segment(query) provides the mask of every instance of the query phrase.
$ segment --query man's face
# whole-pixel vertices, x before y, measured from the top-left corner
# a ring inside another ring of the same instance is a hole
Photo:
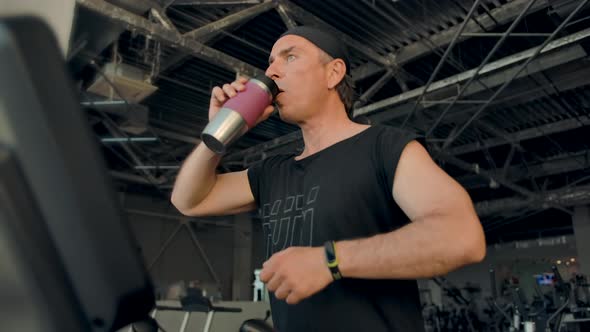
[[[269,58],[269,66],[265,73],[276,82],[281,92],[277,96],[276,101],[282,119],[287,122],[296,123],[303,121],[316,111],[328,92],[326,72],[325,66],[320,59],[321,50],[312,43],[301,37],[293,35],[288,35],[279,39],[274,45]]]

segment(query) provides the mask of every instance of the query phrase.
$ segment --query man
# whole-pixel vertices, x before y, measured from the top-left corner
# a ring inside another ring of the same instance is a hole
[[[462,266],[481,261],[485,255],[485,241],[482,228],[467,192],[435,164],[423,147],[412,136],[390,127],[361,125],[350,120],[346,111],[351,105],[347,55],[340,41],[320,30],[297,26],[284,34],[273,46],[266,75],[276,82],[281,92],[276,99],[281,119],[300,126],[305,144],[302,154],[270,157],[246,171],[216,175],[215,170],[220,158],[201,143],[188,157],[179,174],[172,195],[172,201],[183,214],[196,216],[240,213],[259,208],[263,223],[268,256],[260,276],[271,293],[271,307],[275,326],[282,331],[422,331],[423,325],[416,279],[441,275]],[[244,89],[244,79],[212,90],[210,119],[225,101]],[[261,118],[266,119],[273,110],[270,106]]]

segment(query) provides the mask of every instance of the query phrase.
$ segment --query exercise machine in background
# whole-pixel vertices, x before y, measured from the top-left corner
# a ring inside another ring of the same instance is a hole
[[[581,331],[587,331],[590,320],[590,304],[587,300],[588,286],[585,277],[578,275],[568,282],[564,280],[556,266],[552,266],[552,272],[536,276],[535,291],[532,302],[529,300],[518,283],[509,284],[507,290],[510,299],[504,303],[500,303],[501,294],[498,293],[494,268],[490,269],[490,276],[492,295],[491,303],[498,317],[492,320],[497,331],[549,332]],[[553,287],[552,295],[544,294],[540,288],[540,285]]]
[[[155,303],[152,285],[105,171],[104,163],[66,72],[62,55],[55,38],[46,24],[39,19],[29,16],[0,19],[0,253],[1,310],[0,331],[112,331],[147,317]]]

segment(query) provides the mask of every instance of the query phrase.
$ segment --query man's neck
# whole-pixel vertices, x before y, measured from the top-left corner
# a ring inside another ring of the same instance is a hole
[[[300,125],[305,146],[304,151],[300,155],[296,157],[297,160],[305,158],[341,141],[351,137],[361,132],[369,127],[369,126],[356,123],[350,120],[342,108],[341,110],[332,111],[326,110],[316,117]]]

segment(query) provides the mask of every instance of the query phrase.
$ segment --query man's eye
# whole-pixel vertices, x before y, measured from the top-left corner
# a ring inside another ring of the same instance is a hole
[[[295,58],[295,56],[293,55],[288,55],[287,57],[287,61],[290,62],[294,60]]]

